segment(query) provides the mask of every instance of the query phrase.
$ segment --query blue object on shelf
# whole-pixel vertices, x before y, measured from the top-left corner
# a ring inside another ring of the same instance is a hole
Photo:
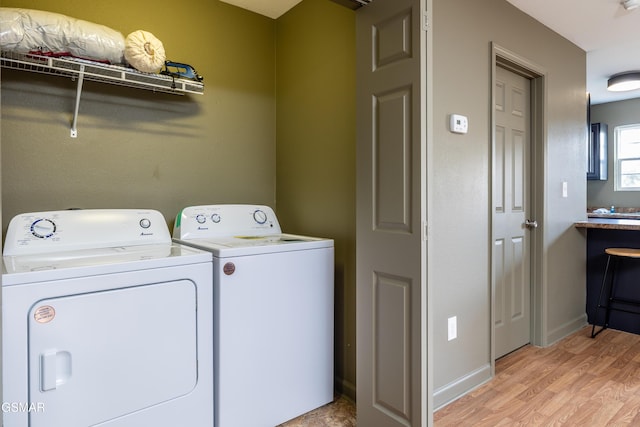
[[[167,75],[194,80],[199,82],[203,81],[203,77],[199,75],[193,67],[187,64],[170,61],[165,61],[165,66],[161,73]]]

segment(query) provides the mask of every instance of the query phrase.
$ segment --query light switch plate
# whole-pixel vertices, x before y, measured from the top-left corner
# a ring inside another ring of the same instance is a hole
[[[448,340],[450,341],[457,338],[457,316],[453,316],[453,317],[448,318]]]
[[[451,114],[450,121],[450,131],[454,133],[466,134],[468,130],[468,118],[465,116],[457,114]]]

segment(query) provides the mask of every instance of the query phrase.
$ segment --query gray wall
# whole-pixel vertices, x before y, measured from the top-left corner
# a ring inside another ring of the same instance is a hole
[[[616,126],[640,123],[640,98],[594,105],[591,107],[591,121],[594,123],[600,122],[608,125],[608,180],[604,181],[588,181],[587,188],[587,207],[604,207],[608,208],[612,205],[619,207],[640,207],[640,196],[638,192],[628,191],[614,192],[613,164],[614,142],[614,132]]]
[[[540,327],[535,344],[548,345],[584,325],[585,277],[585,237],[573,228],[573,222],[585,218],[586,190],[585,172],[586,104],[586,53],[503,0],[465,1],[434,0],[433,23],[434,62],[433,159],[431,220],[433,253],[429,264],[432,269],[434,344],[434,403],[437,407],[488,379],[491,374],[491,301],[490,297],[491,197],[491,42],[496,43],[545,69],[547,73],[543,176],[541,193],[544,215],[535,219],[542,225],[537,231],[541,244],[538,286],[543,293],[533,296],[540,300],[542,318],[534,320]],[[451,134],[447,128],[447,118],[452,112],[469,116],[469,133],[464,135]],[[447,317],[458,316],[458,339],[447,342]],[[561,198],[561,184],[565,180],[568,184],[568,198]]]

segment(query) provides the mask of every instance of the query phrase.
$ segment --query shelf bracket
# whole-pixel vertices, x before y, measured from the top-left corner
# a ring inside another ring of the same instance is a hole
[[[80,68],[80,72],[78,74],[76,97],[74,112],[71,128],[70,134],[71,138],[77,138],[77,121],[79,109],[79,105],[82,91],[82,87],[84,78],[85,66],[81,64]]]

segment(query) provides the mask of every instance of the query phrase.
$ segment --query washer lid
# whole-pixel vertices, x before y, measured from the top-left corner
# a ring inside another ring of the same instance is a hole
[[[240,256],[313,249],[334,247],[334,243],[332,239],[320,238],[287,234],[280,234],[276,235],[255,235],[225,236],[210,238],[203,238],[187,240],[181,240],[175,239],[175,241],[201,249],[213,252],[214,256],[221,257]]]

